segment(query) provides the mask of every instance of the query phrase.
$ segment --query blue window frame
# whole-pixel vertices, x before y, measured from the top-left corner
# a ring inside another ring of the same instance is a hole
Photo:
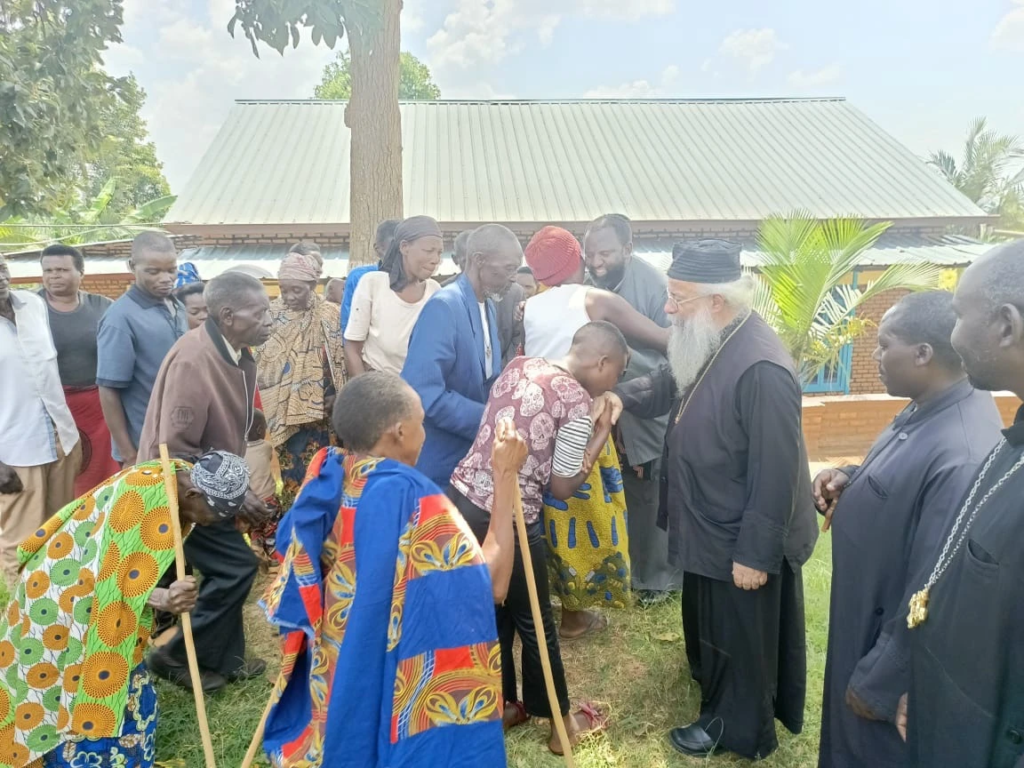
[[[843,347],[834,363],[823,366],[811,380],[805,382],[803,389],[804,394],[849,394],[852,365],[853,344],[848,344]],[[857,287],[859,279],[858,271],[854,270],[851,283],[853,287]]]

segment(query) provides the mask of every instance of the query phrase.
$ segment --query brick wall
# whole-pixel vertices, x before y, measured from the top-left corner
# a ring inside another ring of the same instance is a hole
[[[115,300],[125,293],[131,285],[134,279],[130,273],[114,275],[86,275],[82,282],[82,290],[103,295]]]
[[[841,459],[863,457],[879,434],[889,425],[896,414],[906,406],[908,400],[885,395],[862,395],[858,396],[833,396],[804,399],[803,414],[803,430],[810,461],[837,461]],[[1009,426],[1022,402],[1013,394],[999,393],[994,396],[1004,422]]]
[[[885,389],[878,377],[878,367],[872,356],[877,345],[877,326],[885,312],[909,292],[904,290],[893,290],[882,293],[861,305],[856,317],[869,322],[864,331],[854,342],[853,346],[850,381],[850,395],[884,393]]]

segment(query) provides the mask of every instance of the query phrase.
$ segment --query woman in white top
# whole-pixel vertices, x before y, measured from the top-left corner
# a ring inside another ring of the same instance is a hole
[[[587,609],[595,607],[622,607],[629,604],[630,579],[624,497],[619,460],[613,439],[609,439],[596,460],[582,492],[563,502],[550,497],[545,499],[545,533],[548,537],[551,569],[551,590],[562,602],[561,639],[571,641],[604,629],[608,622],[604,616]],[[526,357],[541,357],[553,360],[566,356],[577,331],[592,321],[606,321],[618,327],[633,347],[650,347],[664,353],[670,332],[639,313],[618,294],[584,285],[585,265],[579,242],[565,229],[549,226],[537,232],[525,249],[525,257],[538,282],[548,287],[525,302],[524,347]],[[588,532],[587,536],[575,535],[576,544],[568,545],[572,530]]]
[[[421,311],[429,298],[441,288],[432,277],[440,262],[443,250],[442,233],[436,221],[428,216],[416,216],[405,220],[396,229],[394,238],[382,261],[380,270],[366,275],[361,279],[353,297],[351,314],[346,328],[344,352],[350,378],[372,369],[400,375],[407,353],[410,336]]]

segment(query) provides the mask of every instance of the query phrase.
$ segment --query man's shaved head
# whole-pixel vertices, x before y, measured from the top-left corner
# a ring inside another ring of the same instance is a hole
[[[575,334],[572,341],[572,349],[581,355],[616,357],[626,358],[629,354],[628,345],[625,338],[619,329],[611,323],[604,321],[594,321],[583,326]]]
[[[1010,390],[1024,397],[1024,239],[996,247],[980,258],[965,271],[955,292],[954,305],[958,320],[952,335],[952,344],[963,361],[964,367],[976,387],[992,391]]]
[[[486,224],[470,232],[466,247],[469,254],[480,254],[486,257],[491,257],[508,248],[518,248],[521,254],[521,245],[515,234],[505,226],[498,224]]]
[[[611,389],[618,383],[629,360],[629,350],[624,336],[616,326],[604,321],[595,321],[585,325],[575,333],[566,363],[569,369],[580,383],[594,398]]]
[[[465,230],[455,238],[453,246],[453,260],[460,270],[465,270],[468,254],[468,246],[473,230]]]
[[[505,226],[498,224],[485,224],[471,232],[466,247],[468,257],[463,269],[468,275],[478,295],[501,297],[514,281],[517,270],[522,265],[523,253],[522,246],[514,233]]]

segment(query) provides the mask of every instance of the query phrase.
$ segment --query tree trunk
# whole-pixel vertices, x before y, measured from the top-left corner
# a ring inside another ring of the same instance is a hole
[[[372,26],[347,25],[351,62],[351,97],[345,111],[345,121],[351,132],[350,157],[350,266],[370,263],[376,257],[372,248],[377,224],[386,219],[403,217],[401,121],[398,103],[400,73],[400,24],[401,0],[380,0],[380,16]]]

